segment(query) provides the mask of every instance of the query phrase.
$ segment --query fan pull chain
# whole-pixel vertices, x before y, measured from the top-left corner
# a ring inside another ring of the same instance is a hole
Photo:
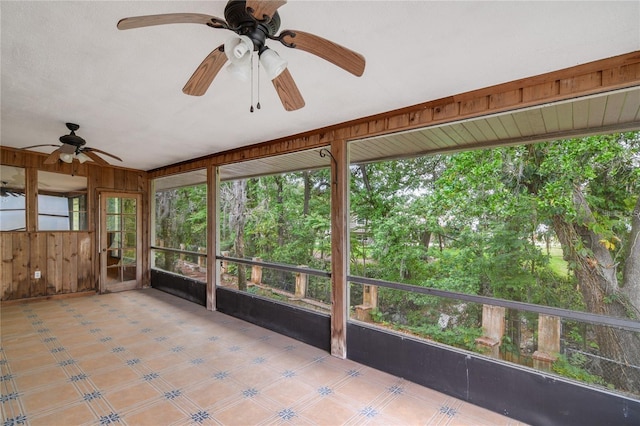
[[[251,100],[250,113],[252,113],[254,112],[253,101],[253,97],[254,71],[254,60],[253,62],[254,56],[255,55],[251,54],[251,77],[250,75],[251,83]]]
[[[260,101],[260,61],[258,60],[257,66],[258,70],[257,75],[257,106],[256,104],[257,109],[260,109],[261,108]]]

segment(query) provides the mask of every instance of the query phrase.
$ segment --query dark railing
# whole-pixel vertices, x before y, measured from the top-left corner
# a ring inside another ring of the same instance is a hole
[[[329,278],[330,278],[332,273],[311,268],[291,266],[283,264],[260,261],[251,260],[218,255],[215,259],[224,260],[234,263],[238,263],[253,266],[261,266],[267,268],[297,273],[301,273]]]
[[[207,253],[178,249],[165,247],[151,246],[152,251],[153,250],[158,250],[176,253],[193,255],[203,257],[207,257]]]
[[[636,332],[640,332],[640,321],[571,310],[502,299],[454,292],[426,287],[423,287],[355,276],[348,276],[349,281],[361,284],[383,287],[434,296],[496,306],[548,315],[557,316],[598,325],[604,325],[623,329]]]
[[[592,324],[609,326],[640,333],[640,321],[571,310],[509,300],[455,292],[370,278],[348,275],[348,280],[355,283],[388,288],[456,300],[485,304],[541,314],[556,316]],[[318,276],[327,278],[331,278],[331,273],[320,270],[277,263],[253,260],[217,255],[215,259],[253,266],[260,266],[273,269]],[[162,247],[151,246],[152,249],[184,254],[206,257],[206,253]]]

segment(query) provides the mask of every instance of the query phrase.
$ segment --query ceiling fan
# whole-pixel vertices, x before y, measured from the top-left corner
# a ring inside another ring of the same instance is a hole
[[[21,149],[29,149],[38,147],[51,146],[59,148],[54,150],[44,162],[44,164],[54,164],[59,160],[70,164],[74,159],[78,159],[82,164],[89,159],[102,166],[110,164],[95,153],[99,153],[110,157],[119,161],[123,159],[109,153],[95,148],[85,147],[86,141],[74,132],[80,128],[79,124],[70,123],[66,123],[67,128],[72,132],[68,135],[64,135],[59,138],[63,145],[44,144],[25,147]]]
[[[194,13],[177,13],[131,17],[122,19],[117,24],[118,29],[123,30],[158,25],[182,23],[204,24],[212,28],[231,30],[238,35],[214,49],[197,68],[182,90],[187,95],[200,96],[204,94],[222,67],[230,60],[230,71],[247,78],[247,69],[251,67],[252,52],[257,52],[262,66],[271,80],[285,109],[291,111],[302,108],[305,103],[287,67],[287,63],[277,53],[266,46],[266,40],[273,40],[279,42],[286,47],[305,51],[326,60],[356,76],[362,76],[365,66],[365,58],[360,54],[314,34],[296,30],[283,30],[277,35],[281,22],[278,10],[287,0],[229,0],[224,11],[225,20],[210,15]]]

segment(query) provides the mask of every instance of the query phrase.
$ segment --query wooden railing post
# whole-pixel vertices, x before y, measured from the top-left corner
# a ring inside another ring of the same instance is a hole
[[[560,351],[561,321],[559,317],[542,314],[539,314],[538,323],[538,346],[533,355],[533,364],[534,368],[547,371],[551,371],[552,365]]]
[[[499,349],[505,330],[505,308],[491,305],[483,304],[482,321],[482,326],[484,335],[475,341],[479,348],[488,355],[494,358],[499,358]]]
[[[206,257],[204,256],[198,256],[198,267],[202,269],[203,268],[207,269],[206,268]],[[198,247],[198,253],[206,254],[206,247]]]
[[[305,273],[299,272],[295,274],[295,292],[294,299],[303,299],[306,297],[306,293],[308,285],[308,280],[309,276]],[[299,265],[300,268],[305,268],[309,267],[306,265]]]
[[[372,320],[371,313],[373,309],[377,308],[378,292],[378,287],[369,285],[363,285],[363,299],[362,304],[355,307],[355,311],[356,319],[369,322]]]
[[[221,263],[221,275],[227,274],[228,272],[228,262],[225,258]],[[229,255],[229,251],[222,251],[221,254],[224,257],[228,257]]]
[[[255,284],[260,284],[262,281],[262,266],[258,265],[254,265],[252,266],[251,277],[251,282]],[[262,259],[257,257],[255,257],[251,260],[258,262],[262,261]]]

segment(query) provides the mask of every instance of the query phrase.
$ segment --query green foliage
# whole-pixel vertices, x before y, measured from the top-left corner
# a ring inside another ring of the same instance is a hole
[[[425,319],[421,315],[416,315],[413,321],[408,324],[401,324],[393,323],[389,317],[389,315],[382,312],[378,309],[371,310],[371,317],[374,322],[389,326],[399,330],[406,331],[418,336],[441,343],[452,346],[472,351],[477,351],[475,340],[482,335],[482,327],[455,326],[443,328],[436,324],[425,323]]]
[[[500,349],[501,352],[504,353],[506,352],[512,354],[519,354],[520,351],[517,342],[514,342],[512,338],[508,335],[504,335],[501,342]]]
[[[478,338],[482,335],[482,329],[477,327],[462,327],[460,326],[442,329],[436,324],[427,324],[429,325],[399,327],[405,329],[419,336],[448,345],[472,351],[477,351],[475,341]]]
[[[155,192],[156,204],[156,241],[162,241],[165,247],[180,248],[181,243],[185,245],[185,249],[192,251],[197,251],[198,247],[206,247],[207,203],[207,190],[205,184]]]
[[[589,373],[584,367],[587,360],[583,354],[576,352],[568,358],[564,355],[559,355],[557,359],[552,366],[553,371],[562,376],[581,381],[582,382],[590,384],[595,384],[604,386],[608,386],[608,384],[602,377]]]

